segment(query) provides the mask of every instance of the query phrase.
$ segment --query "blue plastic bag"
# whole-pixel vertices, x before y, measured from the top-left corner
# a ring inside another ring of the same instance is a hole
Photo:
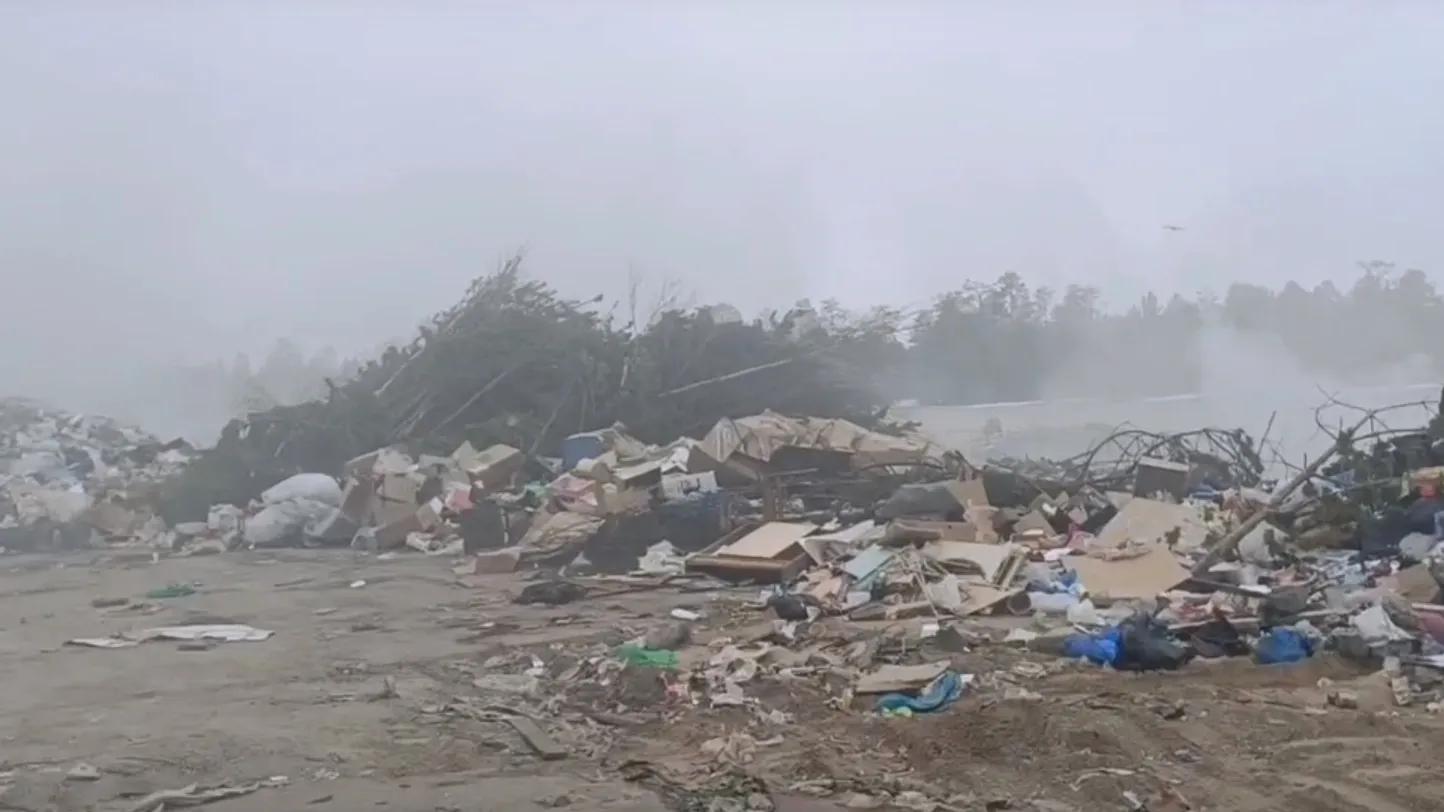
[[[902,711],[907,713],[930,712],[937,710],[957,700],[963,693],[964,681],[958,673],[948,670],[938,676],[915,696],[897,692],[885,694],[877,700],[876,709],[886,715]]]
[[[1271,630],[1262,636],[1255,648],[1255,660],[1262,665],[1266,665],[1298,662],[1313,656],[1313,643],[1307,636],[1292,628],[1286,627],[1278,627]]]
[[[1094,634],[1075,633],[1067,636],[1063,643],[1063,654],[1070,659],[1084,659],[1096,665],[1116,665],[1123,653],[1123,630],[1115,626]]]

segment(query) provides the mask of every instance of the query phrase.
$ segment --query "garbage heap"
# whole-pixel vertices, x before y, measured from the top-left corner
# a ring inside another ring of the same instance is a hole
[[[1398,704],[1444,702],[1444,526],[1444,468],[1439,441],[1427,430],[1395,433],[1360,451],[1346,431],[1337,438],[1332,467],[1322,457],[1285,483],[1262,479],[1256,448],[1235,466],[1176,438],[1141,448],[1167,456],[1108,462],[1102,474],[1086,466],[1012,460],[939,481],[903,484],[864,518],[816,517],[785,501],[776,512],[740,523],[708,547],[674,561],[677,570],[730,581],[767,584],[761,598],[781,623],[805,623],[832,615],[855,620],[920,620],[924,637],[967,635],[962,619],[990,613],[1030,617],[1033,622],[1008,634],[1015,643],[1120,670],[1176,669],[1196,658],[1247,657],[1262,665],[1299,661],[1329,650],[1383,672]],[[1347,705],[1355,700],[1344,691],[1330,700]]]
[[[168,532],[165,522],[156,517],[154,506],[159,485],[186,468],[196,452],[182,440],[166,442],[137,429],[103,417],[69,413],[26,398],[0,398],[0,547],[9,552],[124,544],[148,545]]]
[[[383,552],[410,550],[428,554],[471,554],[474,571],[497,572],[532,566],[568,566],[574,571],[629,572],[664,559],[663,569],[672,568],[681,553],[713,546],[719,535],[773,515],[799,515],[819,522],[864,516],[899,483],[957,475],[964,461],[916,433],[870,431],[846,420],[793,416],[767,411],[747,418],[721,420],[700,440],[683,437],[663,446],[641,442],[621,425],[567,437],[560,458],[533,458],[514,447],[498,444],[480,450],[465,441],[449,455],[408,454],[402,447],[379,448],[348,461],[335,477],[322,473],[297,474],[269,489],[246,506],[213,506],[208,521],[175,526],[187,546],[201,541],[229,548],[292,545],[342,545]]]

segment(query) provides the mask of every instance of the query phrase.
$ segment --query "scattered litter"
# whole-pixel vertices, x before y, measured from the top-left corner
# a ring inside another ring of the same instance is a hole
[[[335,664],[360,690],[313,701],[390,703],[367,709],[398,723],[381,732],[408,759],[388,766],[362,761],[346,772],[467,760],[476,749],[529,758],[613,762],[625,731],[674,764],[611,763],[673,808],[760,812],[779,806],[762,777],[793,770],[809,793],[860,808],[1062,810],[1031,787],[979,779],[981,769],[1040,773],[1134,757],[1148,748],[1068,726],[1110,713],[1142,730],[1199,724],[1222,703],[1252,706],[1228,722],[1291,725],[1300,714],[1326,715],[1331,724],[1371,723],[1385,683],[1398,717],[1444,708],[1444,416],[1390,429],[1369,409],[1344,422],[1318,415],[1317,431],[1333,440],[1297,462],[1282,458],[1271,438],[1228,427],[1161,433],[1125,425],[1067,458],[1009,457],[1001,449],[1054,447],[1083,428],[1080,405],[1054,437],[1014,413],[1043,414],[1057,403],[967,407],[980,435],[966,458],[895,416],[882,395],[898,382],[890,366],[911,339],[858,324],[839,332],[807,304],[748,325],[729,307],[666,310],[653,333],[514,278],[514,270],[481,282],[417,337],[292,408],[248,408],[204,454],[102,419],[0,400],[0,550],[96,549],[84,567],[150,566],[162,558],[285,546],[333,548],[342,565],[375,568],[410,557],[414,570],[348,584],[358,590],[392,577],[436,581],[421,625],[461,639],[464,651],[446,658],[436,639],[405,641],[427,660],[415,668]],[[138,601],[94,596],[91,621],[150,611],[173,613],[178,624],[71,640],[72,645],[117,649],[165,639],[187,652],[270,638],[273,632],[182,613],[198,584],[168,584]],[[319,595],[347,583],[321,577],[278,584],[345,607],[292,604],[294,633],[321,654],[360,631],[425,634],[410,617],[387,617],[387,595]],[[1072,783],[1097,782],[1074,802],[1171,811],[1189,806],[1164,777],[1203,752],[1147,752],[1148,768],[1088,770]],[[940,343],[938,381],[1038,355],[1022,332],[1017,353],[984,341]],[[965,334],[1002,307],[1056,326],[1046,300],[1000,289],[946,304]],[[201,804],[268,786],[267,782],[152,794],[139,812]],[[869,758],[845,753],[825,717],[866,710],[925,721],[855,719]],[[1294,691],[1287,681],[1335,666],[1348,659],[1349,687]],[[1212,670],[1252,673],[1227,691],[1173,691],[1177,683]],[[82,762],[64,774],[71,781],[97,781],[102,771]],[[1114,671],[1183,671],[1176,680],[1133,679]],[[790,752],[775,764],[741,769],[783,742]],[[1144,356],[1097,357],[1117,375]],[[262,562],[279,570],[311,565],[279,554]],[[1153,370],[1175,346],[1142,347]],[[926,782],[968,779],[957,798]],[[335,780],[339,768],[305,766],[315,780]],[[59,775],[79,752],[45,770]],[[1086,680],[1048,677],[1086,669]]]
[[[582,599],[586,594],[586,587],[569,581],[548,581],[528,584],[514,600],[515,603],[524,605],[537,604],[556,606],[562,605]]]
[[[676,670],[680,664],[680,659],[676,651],[649,649],[637,644],[628,644],[620,647],[616,650],[616,655],[624,662],[631,665],[670,670]]]
[[[266,789],[283,787],[289,782],[285,777],[272,777],[265,780],[236,785],[204,786],[193,784],[177,789],[163,790],[151,793],[127,807],[127,812],[162,812],[166,809],[174,808],[200,806],[232,798],[241,797]]]
[[[1179,669],[1197,655],[1195,650],[1172,640],[1170,630],[1150,615],[1139,613],[1117,625],[1095,633],[1076,633],[1068,636],[1063,643],[1065,656],[1080,658],[1097,665],[1106,665],[1118,670],[1146,671]]]
[[[192,584],[174,583],[148,591],[144,596],[148,599],[166,599],[191,596],[199,591]]]
[[[1313,655],[1313,645],[1307,636],[1292,628],[1281,627],[1272,629],[1261,637],[1255,648],[1255,658],[1260,665],[1268,665],[1299,662]]]
[[[92,781],[99,780],[102,776],[101,771],[96,767],[90,764],[83,762],[79,762],[70,768],[66,774],[66,779],[74,781]]]
[[[261,641],[269,639],[275,632],[237,624],[217,624],[150,628],[127,632],[119,636],[103,638],[78,638],[67,641],[68,645],[102,648],[123,648],[154,640],[234,642]]]
[[[955,701],[962,696],[965,687],[973,681],[973,675],[960,675],[950,669],[935,677],[927,686],[913,694],[898,692],[888,693],[878,699],[876,707],[884,716],[904,716],[935,711]]]
[[[912,666],[886,665],[873,672],[860,676],[854,689],[857,694],[870,694],[897,693],[920,690],[932,683],[945,673],[949,667],[948,661]]]

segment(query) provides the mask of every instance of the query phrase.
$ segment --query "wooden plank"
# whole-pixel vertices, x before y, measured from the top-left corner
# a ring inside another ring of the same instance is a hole
[[[785,583],[796,579],[810,565],[811,559],[804,553],[792,559],[764,559],[717,555],[693,555],[686,558],[685,570],[687,574],[699,573],[713,576],[728,582],[753,581],[760,583]]]
[[[903,666],[899,665],[884,665],[873,672],[859,677],[854,690],[856,694],[873,694],[922,689],[949,668],[950,663],[946,660],[927,664]]]
[[[569,754],[567,750],[550,737],[537,723],[527,717],[515,715],[508,715],[504,718],[513,728],[540,757],[545,760],[559,760],[567,758]]]

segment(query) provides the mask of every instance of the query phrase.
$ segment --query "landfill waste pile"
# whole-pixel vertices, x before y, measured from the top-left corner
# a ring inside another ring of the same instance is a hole
[[[1060,461],[995,460],[977,468],[911,429],[870,430],[843,420],[764,413],[719,421],[700,439],[682,437],[662,446],[643,442],[622,426],[571,435],[559,445],[560,457],[539,457],[501,443],[479,450],[467,441],[445,456],[406,453],[396,445],[373,449],[346,462],[336,471],[299,473],[265,490],[247,506],[213,505],[206,522],[175,526],[182,547],[198,541],[226,548],[297,544],[463,556],[468,573],[489,574],[544,568],[575,578],[594,573],[689,576],[768,585],[767,604],[785,621],[933,618],[938,621],[992,614],[1032,616],[1061,630],[1051,642],[1062,653],[1119,669],[1179,668],[1195,656],[1255,656],[1262,662],[1302,658],[1324,649],[1398,658],[1405,668],[1444,666],[1444,613],[1433,598],[1444,563],[1437,541],[1444,536],[1444,456],[1433,430],[1361,432],[1379,418],[1372,411],[1356,428],[1336,432],[1333,446],[1285,483],[1265,479],[1265,453],[1242,431],[1203,430],[1165,435],[1126,429],[1078,457]],[[528,602],[563,604],[584,594],[561,581],[533,585]],[[1399,628],[1412,633],[1413,650],[1399,649]]]
[[[770,790],[844,798],[853,808],[1029,808],[974,768],[1072,772],[1073,797],[1135,809],[1192,809],[1178,785],[1138,766],[1120,767],[1046,732],[1133,703],[1134,681],[1098,694],[1112,672],[1181,671],[1205,663],[1255,670],[1319,660],[1349,663],[1348,676],[1308,677],[1321,698],[1310,714],[1345,713],[1372,706],[1366,688],[1384,685],[1390,709],[1444,710],[1444,567],[1441,447],[1433,428],[1399,431],[1369,428],[1376,414],[1333,434],[1331,447],[1280,482],[1266,476],[1268,451],[1240,431],[1134,435],[1071,460],[968,463],[915,431],[880,433],[844,421],[764,413],[717,422],[703,437],[651,446],[620,427],[572,435],[540,470],[516,447],[460,448],[443,459],[379,449],[345,465],[345,487],[325,495],[346,505],[336,538],[366,549],[455,556],[459,578],[486,600],[607,615],[636,593],[674,592],[681,600],[607,642],[501,650],[467,672],[477,698],[456,698],[432,711],[441,719],[506,722],[540,759],[601,752],[628,737],[678,735],[664,747],[693,753],[686,776],[659,752],[623,763],[627,779],[700,808],[768,809]],[[1087,671],[1102,678],[1021,744],[1006,741],[1045,702],[1049,679]],[[812,768],[823,742],[880,742],[845,770]],[[970,759],[929,758],[928,742],[950,727],[906,727],[952,717],[962,732],[951,745]],[[1192,710],[1179,700],[1147,709],[1160,722],[1185,718]],[[487,620],[476,639],[502,634],[497,620]],[[825,723],[851,725],[842,734],[820,733]],[[1409,520],[1390,524],[1381,517],[1397,508]],[[897,742],[913,759],[890,762]],[[1018,762],[1001,766],[997,749]]]
[[[31,400],[15,397],[0,399],[0,545],[6,552],[101,546],[130,543],[148,546],[170,531],[152,510],[159,487],[184,469],[196,452],[182,440],[168,442],[103,417],[68,413]]]
[[[964,618],[997,614],[1033,618],[1032,629],[1016,629],[1012,637],[1033,648],[1119,670],[1173,670],[1197,658],[1250,657],[1262,664],[1300,661],[1327,650],[1390,670],[1399,703],[1444,702],[1444,605],[1436,597],[1444,579],[1444,469],[1433,431],[1370,432],[1375,446],[1359,452],[1360,427],[1337,432],[1331,448],[1282,484],[1264,478],[1263,452],[1242,432],[1203,431],[1164,436],[1133,432],[1071,460],[991,463],[975,469],[918,435],[882,436],[844,423],[766,414],[720,423],[701,440],[649,448],[617,429],[573,437],[566,444],[565,472],[549,483],[480,495],[457,474],[493,484],[522,471],[526,460],[516,449],[460,450],[451,459],[413,462],[383,453],[360,460],[358,482],[376,481],[377,494],[420,492],[427,467],[443,472],[439,494],[415,513],[406,508],[365,536],[368,546],[468,553],[468,572],[484,574],[544,565],[560,574],[524,589],[519,601],[561,605],[584,597],[587,569],[627,545],[634,578],[702,578],[766,586],[760,601],[792,635],[807,624],[834,617],[851,621],[925,619],[924,636],[942,635]],[[855,693],[880,694],[911,685],[918,697],[886,701],[886,712],[933,710],[962,692],[955,673],[913,662],[904,678],[888,670],[860,676]],[[684,545],[628,528],[627,517],[704,499],[719,520],[711,540],[699,532]],[[454,531],[460,537],[438,547],[439,518],[489,500],[497,503],[485,535]],[[1351,514],[1330,507],[1348,503],[1366,473],[1374,494],[1385,480],[1393,490],[1391,506],[1354,504]],[[1405,520],[1386,525],[1383,515],[1396,509]],[[1332,528],[1331,543],[1319,543],[1321,526]],[[1326,524],[1323,515],[1347,515],[1342,523]]]
[[[649,331],[615,328],[586,307],[519,279],[515,265],[479,283],[407,348],[393,350],[319,402],[261,412],[228,426],[216,448],[201,453],[105,422],[16,401],[0,404],[6,500],[0,545],[8,549],[134,546],[147,561],[288,547],[336,548],[356,568],[409,558],[450,568],[444,587],[469,598],[434,615],[495,653],[429,670],[407,693],[465,671],[474,699],[451,690],[407,710],[415,724],[503,724],[543,760],[603,752],[636,729],[662,744],[611,767],[682,809],[773,809],[758,762],[785,750],[795,760],[767,776],[795,794],[845,797],[850,808],[1015,809],[1026,801],[989,776],[1075,774],[1065,788],[1096,808],[1191,809],[1173,781],[1156,778],[1157,754],[1134,752],[1127,768],[1099,756],[1082,729],[1144,695],[1115,673],[1347,662],[1308,683],[1326,694],[1311,715],[1375,708],[1366,688],[1383,686],[1389,713],[1444,709],[1444,420],[1397,430],[1384,422],[1389,410],[1361,410],[1350,426],[1317,425],[1329,447],[1296,464],[1242,430],[1209,428],[1167,434],[1126,427],[1070,459],[966,459],[913,426],[889,423],[876,386],[844,361],[865,356],[867,332],[816,335],[783,325],[716,323],[707,313],[665,314]],[[71,646],[103,650],[175,642],[197,652],[232,643],[274,645],[280,632],[195,616],[130,631],[70,638]],[[142,601],[98,595],[90,608],[130,616],[197,593],[192,582],[150,588]],[[529,617],[547,627],[606,623],[596,635],[506,638]],[[1049,679],[1081,675],[1072,704],[1035,712]],[[659,749],[700,753],[707,764],[684,777],[660,765]],[[844,772],[818,767],[858,740],[880,745]],[[676,599],[631,621],[616,614],[638,595]],[[805,722],[844,724],[841,735],[802,733]],[[1170,722],[1190,712],[1176,702],[1148,712]],[[357,635],[382,624],[356,616],[344,628]],[[957,753],[936,749],[952,718]],[[263,560],[298,567],[325,554]],[[322,592],[326,579],[303,578],[287,583]],[[390,681],[365,702],[398,699]],[[307,620],[329,616],[336,606],[310,606]]]
[[[1128,429],[1069,460],[968,460],[912,427],[762,409],[657,443],[619,422],[530,447],[465,438],[438,454],[415,442],[384,442],[322,469],[295,472],[236,501],[209,504],[200,519],[165,524],[147,547],[157,566],[226,564],[229,551],[332,546],[345,554],[256,558],[286,568],[337,558],[348,567],[449,568],[439,588],[433,571],[424,579],[264,578],[279,603],[301,586],[306,607],[263,627],[195,618],[64,639],[70,648],[270,646],[391,630],[464,629],[464,652],[439,666],[429,638],[424,666],[387,661],[378,690],[326,693],[327,713],[348,703],[391,703],[410,726],[435,726],[454,739],[479,727],[488,746],[458,748],[448,759],[505,747],[507,758],[587,761],[577,772],[609,771],[683,809],[772,810],[774,793],[835,798],[849,808],[964,809],[1123,809],[1266,808],[1264,789],[1229,807],[1238,783],[1275,772],[1186,767],[1227,757],[1220,742],[1297,741],[1306,723],[1316,744],[1444,709],[1444,439],[1439,422],[1395,431],[1373,410],[1346,427],[1319,426],[1330,446],[1299,465],[1241,431],[1211,429],[1165,435]],[[141,599],[96,597],[89,606],[103,617],[132,617],[205,590],[190,583],[158,584]],[[1208,673],[1208,679],[1123,678],[1119,672]],[[347,611],[332,590],[366,594]],[[221,552],[211,561],[164,562],[163,558]],[[1228,783],[1202,807],[1186,799]],[[403,607],[383,602],[411,586]]]
[[[570,436],[561,446],[562,457],[529,459],[519,448],[498,444],[479,450],[466,441],[448,456],[412,455],[397,447],[378,448],[348,461],[336,473],[299,473],[266,490],[245,506],[213,505],[207,523],[194,523],[196,532],[227,547],[346,546],[369,551],[414,550],[425,554],[470,555],[477,572],[501,572],[536,566],[566,566],[574,571],[679,571],[680,553],[716,546],[718,535],[790,512],[822,522],[863,515],[898,483],[958,475],[964,460],[914,432],[875,432],[844,420],[763,414],[720,421],[699,440],[684,437],[662,446],[643,443],[621,426]],[[176,526],[183,537],[191,538],[191,522]]]

